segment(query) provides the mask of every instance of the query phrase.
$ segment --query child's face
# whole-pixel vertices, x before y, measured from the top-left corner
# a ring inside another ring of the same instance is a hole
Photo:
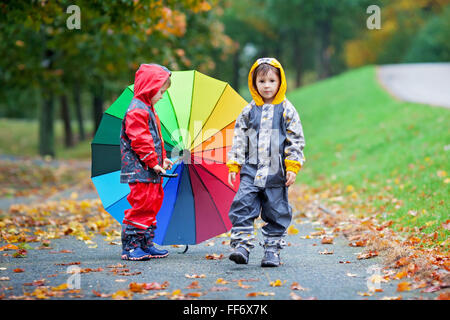
[[[277,93],[280,85],[280,80],[277,74],[270,70],[266,75],[258,74],[256,77],[256,83],[257,89],[259,93],[263,99],[265,103],[271,103],[273,99]]]
[[[169,87],[169,83],[166,81],[159,91],[157,92],[155,96],[152,97],[151,101],[153,106],[160,100],[165,92],[168,88]]]

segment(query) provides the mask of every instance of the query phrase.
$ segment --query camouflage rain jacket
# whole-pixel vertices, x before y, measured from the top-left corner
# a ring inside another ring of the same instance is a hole
[[[292,171],[297,173],[305,161],[303,151],[305,143],[301,122],[297,110],[285,96],[287,86],[284,71],[280,63],[275,58],[261,58],[256,61],[249,72],[248,83],[253,99],[242,111],[236,121],[232,147],[228,154],[227,165],[230,171],[240,172],[241,179],[246,176],[252,179],[255,186],[262,187],[278,187],[285,186],[286,180],[286,171]],[[281,77],[280,87],[271,104],[265,104],[262,98],[253,84],[253,72],[261,63],[267,63],[279,69]]]

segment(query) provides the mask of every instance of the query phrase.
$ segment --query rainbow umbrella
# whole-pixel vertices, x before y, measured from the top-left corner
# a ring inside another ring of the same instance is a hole
[[[161,129],[167,155],[176,163],[168,173],[178,173],[177,178],[163,178],[164,198],[162,206],[157,216],[157,227],[154,241],[160,245],[183,244],[196,244],[228,231],[232,228],[227,214],[239,184],[239,179],[233,189],[228,183],[228,169],[226,163],[227,152],[231,147],[235,120],[247,103],[229,84],[193,70],[172,72],[172,84],[155,107],[161,122]],[[131,207],[127,200],[130,190],[128,184],[121,184],[119,180],[121,164],[120,147],[119,139],[122,119],[133,97],[133,85],[129,85],[105,112],[91,145],[92,151],[92,180],[105,209],[121,224],[125,210]]]

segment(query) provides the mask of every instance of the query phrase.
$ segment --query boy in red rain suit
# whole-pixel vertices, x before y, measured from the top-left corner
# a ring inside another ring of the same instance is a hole
[[[156,216],[161,207],[164,195],[160,173],[166,173],[164,169],[171,169],[173,163],[167,158],[162,137],[160,121],[154,107],[170,85],[171,72],[165,67],[155,64],[142,64],[136,72],[134,87],[134,96],[123,119],[122,124],[120,141],[121,151],[121,168],[120,183],[129,183],[130,193],[127,198],[132,208],[125,210],[122,229],[122,260],[147,260],[151,258],[162,258],[168,255],[168,250],[159,250],[153,245],[154,231],[156,227]]]

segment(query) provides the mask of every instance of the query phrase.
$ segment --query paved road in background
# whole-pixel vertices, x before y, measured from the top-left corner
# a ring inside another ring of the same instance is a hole
[[[385,89],[398,99],[411,102],[428,104],[434,106],[438,106],[450,108],[450,63],[416,63],[412,64],[402,64],[382,65],[377,67],[377,72],[378,78]]]

